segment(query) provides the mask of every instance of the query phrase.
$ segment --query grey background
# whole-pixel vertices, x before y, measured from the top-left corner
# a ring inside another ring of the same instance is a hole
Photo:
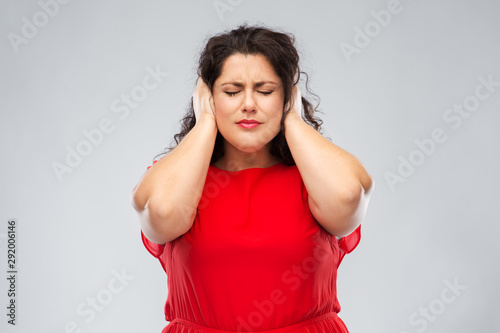
[[[0,199],[0,266],[5,273],[7,219],[18,219],[18,271],[17,326],[6,324],[7,280],[0,278],[1,332],[63,332],[72,321],[83,332],[160,332],[167,323],[162,312],[167,293],[166,277],[159,263],[142,246],[137,216],[130,204],[130,193],[154,157],[170,144],[196,83],[196,59],[206,37],[235,27],[243,22],[263,24],[295,34],[302,59],[302,69],[310,74],[312,90],[320,96],[324,130],[334,143],[358,157],[375,180],[375,191],[362,227],[362,241],[354,252],[346,256],[338,271],[338,295],[342,308],[340,316],[352,332],[497,332],[500,327],[498,237],[500,86],[496,88],[456,129],[442,117],[448,109],[474,95],[480,76],[500,83],[500,3],[496,1],[449,1],[400,0],[401,13],[391,15],[391,21],[348,61],[340,46],[342,42],[354,45],[356,30],[375,20],[371,12],[386,9],[390,1],[255,1],[219,0],[230,8],[219,17],[213,1],[72,1],[61,6],[27,42],[14,47],[8,38],[10,32],[22,36],[23,17],[30,21],[43,9],[37,1],[0,1],[1,28]],[[107,117],[114,126],[71,173],[63,173],[61,182],[52,168],[53,162],[65,163],[67,145],[74,149],[85,137],[81,131],[94,129]],[[123,120],[111,110],[113,101],[140,85],[148,67],[169,73],[167,77]],[[398,173],[399,155],[407,159],[419,149],[414,140],[429,139],[434,128],[441,128],[447,139],[439,144],[405,180],[391,188],[386,178],[387,172]],[[113,297],[92,317],[79,314],[77,309],[89,311],[88,299],[107,294]],[[122,269],[130,278],[120,293],[110,294],[108,285]],[[450,300],[447,281],[463,286],[447,304],[441,300],[443,292]],[[431,307],[435,315],[427,318],[418,312]]]

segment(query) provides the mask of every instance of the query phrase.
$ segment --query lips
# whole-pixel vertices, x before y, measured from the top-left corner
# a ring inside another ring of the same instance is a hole
[[[255,120],[249,119],[243,119],[236,123],[240,126],[248,129],[256,127],[261,123]]]
[[[243,119],[236,123],[239,124],[259,124],[261,123],[255,120],[249,119]]]

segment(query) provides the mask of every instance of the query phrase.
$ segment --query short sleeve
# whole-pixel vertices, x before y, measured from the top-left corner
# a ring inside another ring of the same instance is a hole
[[[338,267],[342,261],[345,254],[350,253],[357,247],[360,241],[361,237],[361,223],[352,233],[337,240],[337,238],[333,235],[329,234],[330,236],[329,240],[331,245],[333,241],[337,241],[339,252],[339,258],[337,266]],[[301,182],[302,200],[305,207],[310,211],[308,200],[308,193],[303,180]]]
[[[359,225],[352,233],[339,239],[338,238],[339,252],[340,252],[339,257],[338,265],[340,265],[345,254],[351,253],[358,245],[360,241],[361,237],[361,225]]]
[[[160,259],[160,257],[163,253],[165,248],[165,245],[159,244],[154,243],[145,237],[141,229],[141,235],[142,241],[148,252],[155,257],[155,258]]]

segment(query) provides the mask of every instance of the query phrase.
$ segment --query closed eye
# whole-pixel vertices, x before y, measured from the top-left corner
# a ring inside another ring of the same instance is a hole
[[[260,91],[259,93],[263,95],[269,95],[274,91]],[[225,93],[230,96],[232,96],[237,95],[235,94],[239,93],[239,91],[235,92],[231,92],[227,91]]]

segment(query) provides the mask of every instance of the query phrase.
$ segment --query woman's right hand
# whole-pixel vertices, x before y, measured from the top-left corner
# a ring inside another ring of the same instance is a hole
[[[211,92],[209,88],[200,76],[196,87],[193,93],[193,106],[197,124],[202,117],[209,117],[215,121],[215,107],[213,101],[213,97]]]

